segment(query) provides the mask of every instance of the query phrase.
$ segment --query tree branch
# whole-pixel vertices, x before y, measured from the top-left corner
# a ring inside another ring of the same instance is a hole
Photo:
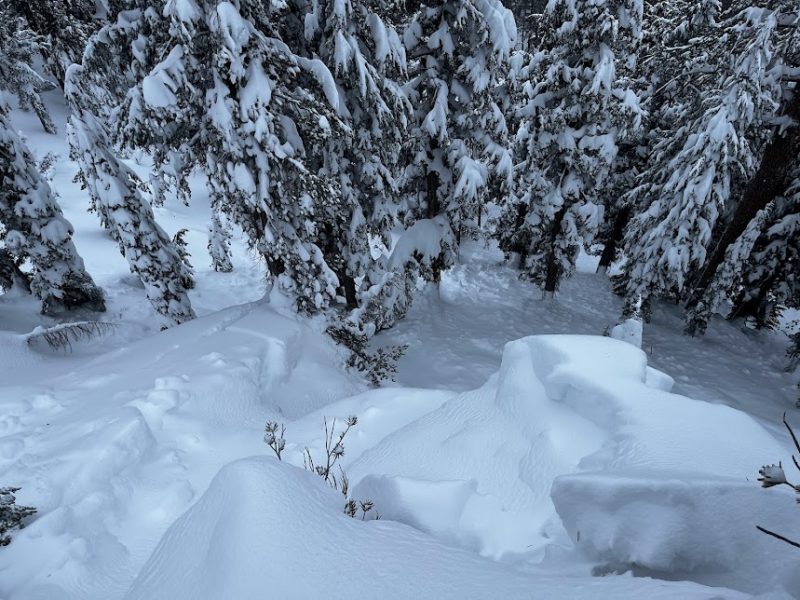
[[[800,543],[796,542],[785,537],[781,535],[766,529],[760,526],[755,526],[758,530],[766,534],[776,538],[782,541],[795,547],[800,548]]]

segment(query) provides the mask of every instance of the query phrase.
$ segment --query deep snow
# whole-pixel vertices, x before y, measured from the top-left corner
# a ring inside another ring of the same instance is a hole
[[[75,170],[62,140],[64,111],[53,103],[59,136],[42,134],[33,116],[15,112],[14,119],[39,157],[51,150],[61,155],[52,181],[89,271],[107,292],[113,332],[66,355],[29,347],[21,335],[44,323],[34,302],[12,293],[0,299],[0,485],[22,486],[17,501],[38,507],[37,518],[0,552],[0,599],[45,599],[318,597],[401,598],[730,598],[783,588],[800,595],[792,549],[755,531],[756,523],[800,538],[792,494],[758,488],[755,478],[761,464],[789,460],[789,443],[779,419],[785,410],[797,424],[795,376],[782,371],[785,337],[715,321],[703,339],[684,338],[678,309],[659,304],[643,333],[642,349],[599,334],[614,325],[621,306],[588,257],[554,302],[545,300],[491,249],[476,242],[463,250],[463,263],[444,275],[440,288],[421,293],[406,320],[376,338],[375,344],[408,343],[396,384],[370,391],[361,377],[342,368],[344,353],[322,334],[323,323],[298,318],[276,295],[264,300],[263,268],[239,242],[234,247],[234,273],[213,273],[206,255],[207,202],[198,183],[192,208],[171,201],[154,212],[169,234],[185,226],[198,284],[190,296],[200,319],[164,332],[117,248],[85,209],[89,200],[72,180]],[[321,454],[324,420],[341,422],[353,413],[360,421],[346,439],[344,460],[355,499],[374,499],[381,521],[354,521],[342,513],[344,498],[302,467],[302,449]],[[261,440],[267,419],[286,423],[287,448],[280,463]]]

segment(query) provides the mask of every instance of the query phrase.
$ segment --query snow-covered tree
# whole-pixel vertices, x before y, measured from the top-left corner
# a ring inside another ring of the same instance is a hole
[[[18,280],[42,301],[42,313],[49,314],[80,308],[98,311],[105,311],[103,294],[86,271],[72,240],[73,229],[70,223],[65,219],[49,185],[39,172],[34,157],[10,125],[6,108],[0,102],[0,243],[3,247],[2,284],[4,288]],[[21,266],[30,261],[30,273],[24,273]]]
[[[81,105],[82,67],[74,64],[67,73],[66,91],[72,112],[68,127],[68,133],[72,151],[81,168],[82,180],[90,195],[94,206],[118,244],[131,269],[142,281],[148,298],[157,312],[164,317],[164,325],[180,324],[194,317],[187,291],[193,287],[192,273],[173,242],[156,222],[151,206],[140,189],[141,185],[135,173],[114,155],[105,126],[92,112]]]
[[[331,136],[324,148],[319,175],[336,180],[341,194],[340,205],[344,217],[334,238],[338,247],[331,253],[342,257],[337,273],[347,308],[357,309],[356,320],[368,319],[360,324],[374,330],[383,328],[393,323],[395,307],[375,302],[378,297],[388,300],[381,288],[401,276],[397,272],[387,273],[387,259],[384,253],[373,256],[373,240],[390,246],[389,230],[396,224],[398,208],[396,176],[400,148],[405,139],[410,106],[400,83],[406,72],[405,50],[396,31],[382,18],[388,11],[387,3],[361,0],[312,0],[305,10],[303,40],[296,42],[288,32],[284,39],[294,48],[305,46],[307,55],[319,57],[330,70],[338,88],[340,101],[338,113],[348,128],[347,135]],[[379,314],[363,307],[365,301],[378,310]]]
[[[717,272],[708,297],[716,310],[727,300],[733,304],[729,317],[753,317],[759,327],[776,326],[780,312],[785,307],[800,308],[800,163],[794,167],[792,180],[785,192],[757,214],[745,231],[728,249],[725,260]]]
[[[27,519],[37,512],[35,508],[16,504],[16,499],[15,494],[21,488],[13,487],[0,487],[0,547],[8,545],[12,540],[10,532],[19,528],[23,528]]]
[[[513,163],[508,142],[508,128],[496,94],[507,71],[507,63],[516,41],[516,29],[512,14],[495,0],[448,0],[441,2],[422,3],[404,33],[404,41],[409,54],[411,79],[408,88],[414,111],[403,184],[406,194],[406,223],[422,219],[433,220],[441,231],[439,252],[428,261],[430,278],[437,282],[442,271],[453,264],[461,236],[475,223],[487,200],[492,178],[511,179]]]
[[[54,89],[55,85],[39,74],[33,66],[33,61],[41,51],[42,39],[26,26],[23,20],[6,7],[0,7],[0,93],[5,92],[15,95],[21,108],[34,111],[39,119],[44,130],[49,133],[55,133],[56,129],[51,117],[40,95],[43,92]]]
[[[683,298],[691,279],[704,264],[716,224],[733,196],[757,171],[760,151],[769,132],[768,121],[776,116],[782,92],[773,58],[773,36],[777,22],[771,11],[744,11],[721,26],[716,45],[710,35],[702,39],[708,64],[696,66],[701,72],[714,71],[713,83],[697,91],[698,107],[669,135],[655,145],[650,157],[650,168],[642,175],[641,184],[632,193],[637,196],[638,212],[631,222],[626,235],[625,251],[628,257],[627,294],[629,301],[640,297],[667,295]]]
[[[517,134],[520,159],[518,177],[521,190],[518,203],[511,208],[515,213],[508,221],[517,225],[517,243],[527,243],[525,274],[543,287],[546,295],[554,294],[561,280],[572,273],[579,248],[591,242],[603,217],[598,190],[607,184],[609,172],[618,152],[619,141],[630,135],[639,126],[641,115],[637,97],[629,85],[626,73],[634,67],[641,33],[642,0],[552,0],[547,7],[545,34],[541,50],[534,53],[520,113],[521,121]]]
[[[231,257],[230,241],[231,237],[230,227],[224,215],[214,211],[212,215],[212,219],[209,228],[209,233],[208,250],[212,260],[212,266],[216,272],[231,272],[233,268]]]
[[[36,34],[41,43],[37,50],[48,73],[63,85],[67,68],[74,63],[79,62],[88,39],[97,28],[99,21],[97,17],[97,3],[93,0],[6,0],[9,11],[23,20],[26,26]]]
[[[143,11],[139,35],[133,40],[133,85],[117,115],[119,139],[125,147],[151,150],[155,163],[155,177],[182,195],[187,192],[180,184],[193,169],[200,169],[207,177],[213,209],[226,215],[243,230],[251,245],[265,257],[271,280],[296,299],[298,308],[309,312],[323,309],[338,301],[341,284],[337,275],[344,258],[337,253],[337,234],[347,220],[336,181],[319,175],[323,150],[331,137],[344,131],[337,113],[342,101],[331,73],[319,59],[298,56],[278,37],[273,6],[255,1],[168,0],[161,12]]]

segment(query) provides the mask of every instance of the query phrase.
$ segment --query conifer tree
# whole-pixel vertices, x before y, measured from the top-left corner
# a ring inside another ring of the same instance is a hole
[[[679,126],[654,146],[649,169],[642,175],[642,184],[632,192],[638,196],[638,209],[626,235],[626,253],[629,259],[627,294],[629,302],[638,297],[663,296],[684,298],[692,277],[704,265],[717,223],[732,199],[755,172],[769,128],[765,123],[777,114],[782,93],[772,59],[775,20],[758,11],[746,11],[723,23],[715,38],[708,36],[696,41],[705,47],[704,62],[692,67],[701,72],[714,72],[696,96],[698,102],[694,110],[687,110],[677,115]]]
[[[193,287],[192,273],[175,244],[156,222],[152,209],[140,188],[141,184],[134,172],[117,158],[113,152],[105,125],[89,110],[82,106],[82,81],[83,67],[74,64],[67,73],[66,91],[72,112],[68,127],[68,133],[72,152],[81,169],[81,177],[98,212],[102,217],[131,269],[142,281],[148,298],[156,311],[163,317],[165,326],[182,323],[194,317],[187,291]]]
[[[51,117],[40,95],[43,92],[54,89],[55,85],[39,74],[33,66],[34,59],[41,51],[42,39],[26,26],[23,20],[17,16],[7,7],[0,7],[0,93],[5,91],[15,96],[23,110],[34,110],[46,133],[55,133],[56,129]]]
[[[12,128],[8,119],[7,108],[0,103],[0,241],[3,245],[0,272],[0,285],[7,287],[17,281],[42,300],[42,312],[47,315],[80,308],[98,311],[105,311],[103,294],[86,271],[72,240],[73,229],[70,223],[65,219],[49,185],[39,172],[31,153]],[[23,273],[22,266],[28,260],[31,266],[30,273]]]
[[[315,312],[336,303],[341,285],[337,274],[343,258],[335,252],[343,215],[337,182],[319,176],[320,156],[333,133],[342,129],[337,113],[342,99],[329,71],[319,59],[297,56],[279,37],[274,17],[275,7],[254,1],[229,2],[169,0],[160,14],[146,13],[132,66],[134,83],[118,113],[119,141],[127,148],[144,148],[154,154],[156,178],[171,185],[180,195],[188,192],[179,184],[197,167],[207,176],[212,206],[242,228],[251,246],[259,251],[267,262],[270,279],[295,298],[300,311]]]
[[[229,226],[224,216],[215,210],[212,213],[212,219],[209,228],[209,233],[208,250],[212,260],[212,266],[216,272],[231,272],[233,269],[231,258],[230,241],[231,237]]]
[[[18,17],[24,20],[25,25],[37,36],[41,43],[37,49],[47,71],[63,87],[67,68],[73,63],[80,62],[83,51],[89,38],[98,27],[99,21],[96,17],[97,9],[95,0],[7,0],[9,10]]]
[[[414,112],[403,183],[406,194],[406,223],[421,219],[435,220],[439,236],[433,245],[439,247],[438,253],[427,261],[428,268],[423,270],[434,281],[438,281],[442,271],[453,264],[461,237],[473,227],[488,198],[492,178],[510,180],[512,167],[507,124],[497,96],[501,81],[507,73],[507,64],[516,41],[516,29],[512,14],[495,0],[451,0],[442,2],[422,3],[403,34],[411,65],[409,89]]]
[[[389,302],[390,298],[405,305],[409,300],[381,291],[384,286],[395,284],[404,274],[397,271],[387,272],[388,260],[384,254],[373,257],[371,240],[379,240],[385,247],[390,245],[389,230],[397,224],[399,205],[396,179],[400,148],[405,139],[410,107],[399,80],[405,76],[406,66],[405,50],[396,31],[382,17],[388,12],[386,3],[368,3],[363,0],[312,0],[307,9],[302,42],[285,37],[292,47],[305,47],[309,56],[318,56],[330,70],[339,91],[340,103],[338,112],[348,129],[345,135],[332,136],[324,148],[319,175],[336,180],[341,194],[339,210],[343,211],[336,236],[331,236],[338,244],[329,254],[341,256],[337,273],[346,307],[358,310],[352,316],[364,326],[378,330],[391,324],[398,307]]]
[[[526,275],[543,287],[545,295],[552,296],[563,278],[572,273],[579,248],[591,242],[602,219],[602,208],[598,190],[607,184],[612,164],[618,154],[618,143],[638,128],[641,118],[638,99],[630,86],[626,72],[634,67],[641,33],[642,3],[638,0],[611,0],[596,2],[581,0],[553,0],[549,4],[542,29],[545,33],[541,51],[534,53],[520,113],[522,118],[517,134],[518,151],[520,158],[519,179],[522,191],[508,221],[514,223],[518,243],[528,244],[523,254],[528,263],[522,265]]]

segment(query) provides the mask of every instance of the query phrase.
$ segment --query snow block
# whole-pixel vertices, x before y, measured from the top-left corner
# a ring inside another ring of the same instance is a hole
[[[753,594],[783,584],[797,597],[799,590],[795,575],[797,560],[790,547],[756,529],[760,525],[794,539],[800,539],[800,525],[797,521],[797,507],[791,492],[780,490],[763,490],[753,482],[692,474],[644,473],[581,473],[556,477],[552,490],[553,501],[565,527],[579,549],[594,560],[616,569],[630,567],[647,574],[699,580],[711,584],[721,580]]]

